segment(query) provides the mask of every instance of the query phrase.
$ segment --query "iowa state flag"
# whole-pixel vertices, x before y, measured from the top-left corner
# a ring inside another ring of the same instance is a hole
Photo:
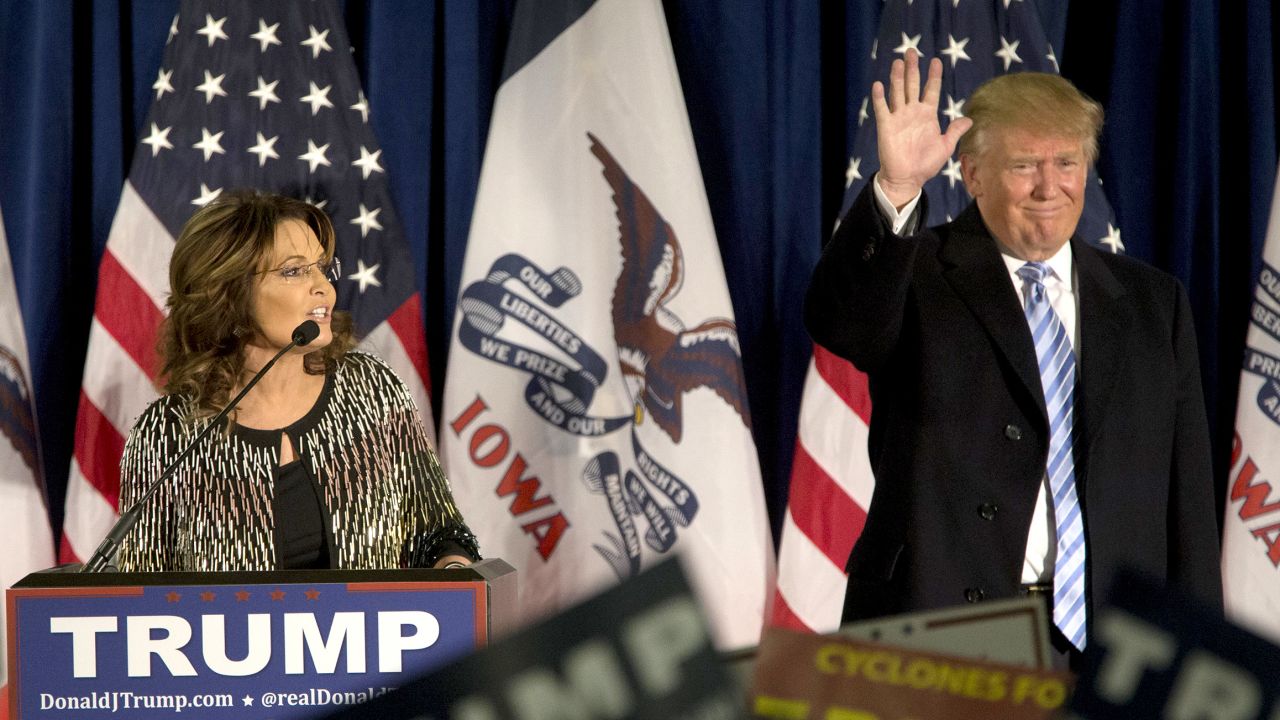
[[[1257,286],[1251,311],[1238,398],[1236,426],[1224,521],[1222,569],[1226,611],[1229,617],[1280,644],[1280,462],[1280,182],[1273,203]]]
[[[53,542],[42,490],[42,468],[34,408],[26,341],[2,217],[0,217],[0,589],[7,588],[30,572],[53,565]],[[0,648],[4,648],[7,630],[6,603],[0,602]],[[7,681],[7,652],[0,651],[0,692]],[[0,717],[7,713],[7,707],[0,703]]]
[[[496,101],[466,255],[445,393],[441,440],[456,499],[488,555],[504,557],[521,572],[522,603],[530,619],[550,613],[673,554],[681,554],[722,648],[757,643],[774,560],[748,411],[736,327],[662,8],[656,0],[521,3],[517,8],[506,65]]]
[[[425,345],[413,265],[389,188],[340,11],[332,0],[260,3],[249,0],[184,0],[174,19],[142,137],[135,150],[101,264],[78,413],[75,449],[69,476],[62,560],[87,559],[115,521],[119,489],[118,465],[128,430],[156,394],[153,384],[158,366],[154,345],[168,290],[168,265],[176,237],[191,213],[227,189],[251,187],[304,199],[322,208],[332,219],[344,277],[335,283],[338,309],[351,312],[362,347],[386,359],[410,389],[430,428]]]

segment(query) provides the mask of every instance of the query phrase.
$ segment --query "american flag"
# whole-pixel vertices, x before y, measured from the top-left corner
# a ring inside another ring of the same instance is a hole
[[[427,358],[412,260],[389,191],[381,151],[369,124],[369,106],[361,88],[340,12],[332,0],[260,3],[247,0],[184,0],[171,25],[163,62],[152,85],[153,101],[121,197],[101,266],[77,420],[75,451],[70,472],[61,560],[86,559],[115,519],[119,487],[118,464],[127,430],[156,393],[153,383],[158,365],[154,340],[168,291],[168,263],[176,236],[193,211],[230,188],[254,187],[302,198],[323,208],[333,220],[344,275],[337,285],[338,308],[352,313],[362,346],[387,360],[411,389],[430,429]]]
[[[844,565],[863,527],[875,484],[866,446],[871,406],[866,376],[824,348],[815,346],[805,385],[788,503],[779,551],[778,584],[771,624],[816,632],[827,632],[838,628],[845,590]],[[1057,54],[1047,39],[1034,2],[1021,0],[887,0],[870,59],[874,78],[887,81],[891,63],[913,47],[925,58],[937,56],[943,60],[943,84],[939,110],[941,126],[964,114],[964,103],[975,88],[994,76],[1020,71],[1058,72]],[[875,127],[868,88],[857,114],[858,125],[846,174],[846,187],[841,217],[878,169]],[[928,226],[946,222],[957,216],[971,201],[962,184],[958,155],[924,186],[930,198]],[[1123,250],[1119,231],[1099,182],[1092,170],[1078,234],[1117,253]]]

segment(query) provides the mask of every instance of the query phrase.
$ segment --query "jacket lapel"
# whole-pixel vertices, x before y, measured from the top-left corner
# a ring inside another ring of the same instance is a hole
[[[1100,257],[1101,252],[1073,236],[1072,246],[1079,286],[1080,327],[1079,380],[1076,394],[1079,419],[1077,426],[1083,423],[1086,441],[1092,440],[1099,429],[1116,380],[1122,372],[1127,359],[1123,355],[1123,344],[1133,320],[1127,305],[1119,301],[1126,291]]]
[[[983,223],[974,202],[950,225],[950,231],[939,251],[944,277],[983,326],[1019,380],[1027,395],[1039,409],[1041,417],[1047,426],[1047,416],[1035,351],[1022,307],[995,242]]]

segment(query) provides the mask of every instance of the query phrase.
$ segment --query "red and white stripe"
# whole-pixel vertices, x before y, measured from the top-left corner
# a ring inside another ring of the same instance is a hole
[[[773,603],[772,625],[820,633],[835,631],[839,625],[846,585],[845,563],[864,525],[874,485],[867,449],[871,405],[866,376],[821,346],[815,345],[805,384],[788,502],[779,551],[777,587]]]
[[[120,482],[118,465],[128,431],[146,406],[157,397],[154,381],[158,367],[154,344],[168,290],[168,264],[174,245],[174,238],[126,180],[100,267],[94,318],[91,326],[77,419],[75,448],[69,474],[63,535],[58,558],[64,563],[87,559],[116,520]],[[425,343],[422,332],[420,302],[416,294],[367,336],[360,346],[384,358],[408,385],[433,435]]]

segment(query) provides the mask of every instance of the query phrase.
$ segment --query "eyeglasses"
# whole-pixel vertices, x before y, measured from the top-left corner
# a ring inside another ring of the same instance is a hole
[[[261,271],[254,274],[262,274],[271,273],[277,276],[286,284],[293,284],[308,281],[313,271],[318,270],[327,279],[331,282],[338,282],[341,278],[341,262],[336,256],[327,260],[320,260],[306,264],[287,264],[277,268]]]

